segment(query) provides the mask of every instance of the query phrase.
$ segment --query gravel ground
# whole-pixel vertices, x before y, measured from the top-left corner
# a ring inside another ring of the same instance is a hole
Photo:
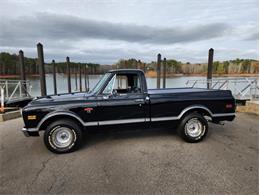
[[[249,114],[238,113],[236,120],[223,126],[210,124],[209,134],[203,142],[195,144],[188,144],[181,140],[176,134],[164,129],[146,130],[138,130],[123,132],[112,132],[105,131],[85,136],[83,147],[74,153],[59,155],[53,154],[46,149],[43,143],[42,137],[25,137],[20,131],[23,125],[21,118],[0,123],[0,169],[0,194],[24,193],[73,194],[85,193],[94,194],[158,194],[162,193],[191,194],[258,194],[258,116]]]

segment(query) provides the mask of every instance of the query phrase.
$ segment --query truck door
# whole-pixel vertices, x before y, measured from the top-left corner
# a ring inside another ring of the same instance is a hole
[[[145,115],[149,113],[146,110],[145,96],[142,89],[140,75],[136,73],[131,73],[133,74],[127,73],[122,73],[118,74],[115,74],[109,82],[103,91],[101,95],[101,99],[99,102],[98,110],[100,115],[99,116],[99,126],[106,125],[122,125],[126,124],[131,125],[141,125],[146,122],[148,117],[149,116]]]

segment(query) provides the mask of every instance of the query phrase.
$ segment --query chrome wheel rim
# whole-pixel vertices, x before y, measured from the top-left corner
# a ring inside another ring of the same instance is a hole
[[[73,132],[70,128],[64,127],[56,127],[51,136],[51,140],[54,146],[58,148],[66,148],[70,146],[73,142],[75,137]]]
[[[186,124],[185,125],[185,133],[191,137],[195,138],[203,136],[203,135],[205,131],[205,129],[202,123],[196,118],[191,118],[193,119],[188,120]]]

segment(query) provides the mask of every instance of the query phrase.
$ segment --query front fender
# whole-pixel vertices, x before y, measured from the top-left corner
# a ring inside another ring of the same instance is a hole
[[[36,128],[38,131],[43,130],[42,128],[46,122],[50,120],[55,117],[60,116],[60,117],[65,116],[63,117],[68,117],[72,118],[77,121],[82,125],[84,126],[85,124],[84,122],[77,114],[70,111],[65,111],[67,112],[61,111],[56,111],[51,113],[50,113],[45,116],[38,124]]]

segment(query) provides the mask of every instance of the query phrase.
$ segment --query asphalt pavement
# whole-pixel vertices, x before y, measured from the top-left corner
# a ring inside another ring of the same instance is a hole
[[[238,113],[235,121],[226,123],[224,126],[212,124],[209,125],[209,132],[207,138],[202,142],[195,144],[186,143],[178,137],[174,130],[165,129],[139,130],[117,132],[104,130],[98,133],[85,134],[83,147],[74,153],[59,155],[51,153],[45,148],[42,137],[25,137],[19,130],[24,126],[21,118],[0,123],[0,194],[44,194],[130,194],[250,194],[258,194],[258,120],[258,116],[252,114]]]

